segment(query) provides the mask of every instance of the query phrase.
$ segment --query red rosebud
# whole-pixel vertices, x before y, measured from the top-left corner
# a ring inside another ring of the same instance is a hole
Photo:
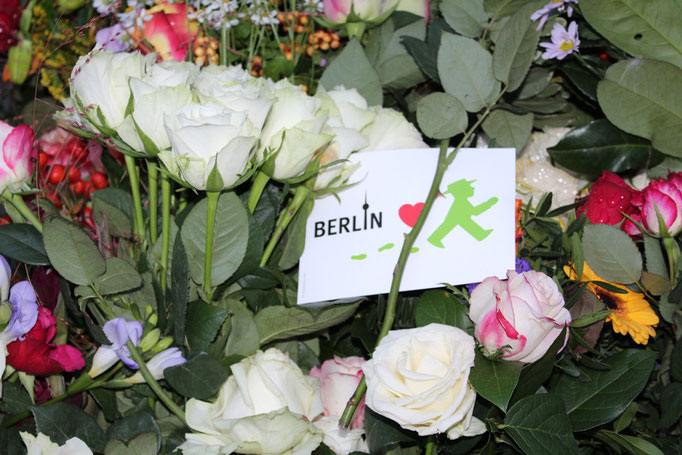
[[[621,228],[630,235],[636,235],[640,233],[634,224],[624,217],[623,212],[637,221],[641,218],[636,204],[641,198],[640,192],[630,187],[617,175],[604,170],[602,176],[593,183],[586,203],[576,208],[576,215],[580,216],[584,213],[591,224],[603,224],[616,225],[625,220]]]
[[[22,340],[15,341],[7,345],[7,363],[16,369],[32,375],[46,376],[63,372],[75,371],[84,368],[85,362],[80,351],[72,346],[66,345],[57,345],[50,343],[56,332],[56,320],[49,309],[40,306],[36,324],[25,336]]]

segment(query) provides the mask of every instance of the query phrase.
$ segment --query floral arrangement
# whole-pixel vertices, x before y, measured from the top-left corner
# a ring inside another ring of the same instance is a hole
[[[0,5],[0,53],[4,69],[0,152],[0,452],[40,454],[317,454],[599,453],[658,454],[679,452],[682,378],[680,243],[682,228],[682,62],[679,5],[665,0],[499,0],[267,2],[263,1],[35,0]],[[307,218],[319,198],[342,198],[357,167],[347,161],[356,152],[439,147],[439,156],[428,197],[405,238],[389,294],[311,306],[297,305],[298,263],[303,251]],[[443,174],[463,147],[508,147],[517,149],[516,269],[477,283],[398,293],[409,254],[438,194]]]

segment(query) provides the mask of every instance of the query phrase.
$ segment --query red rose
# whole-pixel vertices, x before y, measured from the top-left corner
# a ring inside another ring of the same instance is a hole
[[[18,27],[21,14],[21,5],[20,0],[2,0],[0,3],[0,52],[7,52],[16,42],[16,32]]]
[[[641,198],[639,191],[635,190],[628,185],[617,175],[604,170],[602,176],[592,184],[590,194],[586,197],[587,202],[576,208],[576,216],[580,216],[584,213],[591,224],[603,224],[616,225],[625,219],[621,229],[631,235],[639,235],[639,231],[634,224],[623,216],[623,212],[638,222],[641,218],[639,210],[634,204]]]
[[[7,345],[7,363],[16,369],[32,375],[45,376],[63,372],[75,371],[81,369],[86,365],[81,352],[77,349],[68,345],[57,345],[50,343],[56,333],[56,320],[50,310],[40,306],[36,325],[22,338]]]

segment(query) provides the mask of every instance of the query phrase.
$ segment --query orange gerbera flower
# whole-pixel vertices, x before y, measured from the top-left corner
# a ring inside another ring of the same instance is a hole
[[[582,275],[579,279],[576,272],[570,267],[564,267],[564,271],[570,279],[578,281],[589,282],[586,287],[612,312],[605,320],[611,322],[613,330],[618,333],[631,336],[636,343],[646,345],[650,336],[655,338],[655,331],[653,327],[659,323],[659,318],[645,299],[642,293],[632,291],[623,286],[608,281],[600,277],[591,269],[587,262],[584,262]],[[609,291],[592,282],[602,281],[627,292],[622,294]]]

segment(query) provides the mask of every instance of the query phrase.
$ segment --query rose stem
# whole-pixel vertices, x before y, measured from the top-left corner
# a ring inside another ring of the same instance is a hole
[[[10,193],[9,190],[5,190],[3,197],[28,221],[40,232],[42,233],[42,224],[35,215],[25,203],[21,195],[15,194]]]
[[[267,245],[260,263],[260,267],[264,267],[269,259],[275,247],[281,236],[297,212],[310,195],[310,190],[302,185],[297,187],[293,198],[285,210],[280,216],[277,222],[274,232]]]
[[[127,169],[129,176],[135,211],[134,214],[134,220],[133,233],[137,235],[142,242],[145,237],[145,225],[143,215],[140,193],[139,180],[135,164],[134,158],[128,155],[124,155]]]
[[[376,346],[392,327],[395,316],[395,309],[400,285],[405,266],[412,247],[422,228],[438,193],[444,173],[455,158],[461,148],[489,114],[496,103],[506,91],[506,86],[493,102],[486,109],[473,126],[469,128],[454,150],[448,156],[447,151],[449,139],[441,140],[437,169],[430,189],[421,212],[412,230],[406,235],[396,268],[393,273],[393,279],[385,311],[385,316],[376,342]],[[355,392],[347,404],[339,421],[339,426],[345,429],[349,427],[356,409],[367,389],[364,374]]]
[[[263,191],[269,180],[269,177],[264,173],[259,171],[256,175],[252,185],[250,195],[249,194],[248,206],[250,213],[254,213],[256,207],[259,201]]]
[[[141,373],[147,384],[156,394],[172,413],[176,415],[185,425],[186,421],[184,412],[168,395],[161,387],[147,367],[136,347],[129,338],[127,342],[127,346],[130,352],[132,358],[138,365]]]
[[[166,173],[162,171],[161,176],[162,206],[162,250],[161,255],[162,271],[160,284],[163,291],[166,292],[166,284],[168,267],[170,239],[170,219],[171,185],[170,179]]]
[[[427,437],[427,441],[425,449],[425,455],[432,455],[437,452],[435,452],[435,445],[436,440],[434,435],[430,435]]]
[[[158,230],[157,223],[158,199],[158,169],[153,161],[147,161],[149,194],[149,207],[150,229],[150,239],[152,244],[155,244],[157,240],[157,234]]]
[[[227,16],[223,16],[223,21],[221,26],[219,48],[219,57],[221,65],[226,66],[227,64],[227,52],[228,44],[227,46],[228,37],[227,20]]]
[[[215,217],[220,192],[212,191],[207,191],[207,216],[206,237],[204,263],[204,283],[203,290],[210,299],[211,285],[211,276],[212,262],[213,244]]]

